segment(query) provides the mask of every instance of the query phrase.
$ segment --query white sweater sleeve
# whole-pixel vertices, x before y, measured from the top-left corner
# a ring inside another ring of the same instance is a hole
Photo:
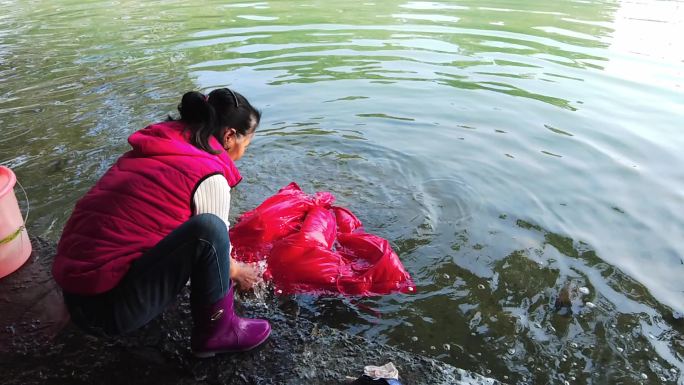
[[[230,194],[231,189],[226,179],[223,175],[217,174],[206,179],[200,183],[193,196],[194,210],[194,215],[208,213],[216,215],[224,221],[227,228],[229,228]]]

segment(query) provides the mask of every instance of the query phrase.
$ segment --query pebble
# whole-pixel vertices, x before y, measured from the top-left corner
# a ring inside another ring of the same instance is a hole
[[[511,348],[509,348],[508,351],[509,354],[511,355],[515,354],[515,349]]]
[[[449,351],[450,351],[450,345],[448,344],[443,344],[443,346],[442,346],[444,350]]]
[[[620,347],[619,346],[616,350],[621,353],[625,350],[624,349]]]
[[[590,294],[590,290],[586,287],[581,287],[580,286],[579,291],[582,295],[586,295]]]
[[[677,369],[675,368],[671,368],[670,371],[672,374],[677,374]]]
[[[590,302],[586,302],[585,305],[586,307],[592,309],[590,308],[594,308],[597,306],[594,303]]]
[[[556,330],[553,326],[549,326],[549,329],[550,331],[555,333],[556,331]]]
[[[449,274],[445,274],[447,273],[443,274],[443,276],[445,279],[449,279],[450,278]]]
[[[564,385],[570,385],[570,382],[566,380],[564,381]]]
[[[418,337],[417,336],[413,336],[412,338],[411,336],[411,340],[414,342],[418,341]]]
[[[477,287],[481,290],[485,289],[485,286],[482,284],[478,284],[478,285]]]
[[[665,382],[667,380],[664,376],[660,376],[660,380],[661,382]]]
[[[570,344],[571,347],[575,349],[578,348],[578,344],[573,342],[573,343]]]
[[[430,348],[432,350],[436,350],[436,347],[433,345],[431,345]]]
[[[645,373],[641,373],[641,377],[643,380],[647,380],[648,378],[648,377]]]
[[[408,287],[408,291],[413,292],[414,291],[414,287]]]

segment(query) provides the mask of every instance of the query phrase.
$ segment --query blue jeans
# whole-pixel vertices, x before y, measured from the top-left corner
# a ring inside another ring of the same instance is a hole
[[[202,214],[193,216],[132,263],[130,269],[117,286],[107,292],[91,296],[87,296],[64,293],[65,302],[75,324],[90,333],[100,335],[119,335],[138,329],[163,312],[163,310],[175,300],[190,278],[191,282],[191,303],[203,305],[213,304],[225,296],[230,284],[229,277],[230,260],[229,255],[229,238],[225,223],[217,216],[210,214]]]

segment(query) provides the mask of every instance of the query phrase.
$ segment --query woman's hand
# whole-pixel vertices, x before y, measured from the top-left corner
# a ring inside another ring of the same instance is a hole
[[[243,291],[251,289],[259,278],[259,273],[255,266],[248,264],[239,262],[231,258],[230,265],[230,277],[233,282],[237,285],[238,289]]]

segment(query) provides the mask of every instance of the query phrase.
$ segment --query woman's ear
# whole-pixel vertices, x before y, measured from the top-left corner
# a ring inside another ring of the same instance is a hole
[[[226,128],[223,132],[221,138],[221,144],[226,150],[230,148],[234,142],[235,141],[237,132],[234,128]]]

